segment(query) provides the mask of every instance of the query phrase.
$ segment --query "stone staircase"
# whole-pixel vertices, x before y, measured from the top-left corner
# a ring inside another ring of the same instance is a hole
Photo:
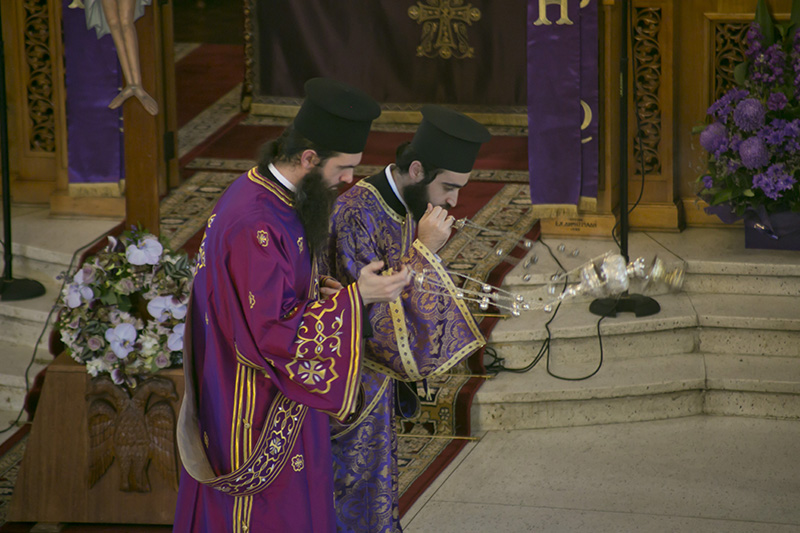
[[[800,419],[800,252],[745,250],[741,229],[725,229],[690,229],[678,234],[632,233],[629,242],[629,256],[650,259],[656,254],[670,266],[686,262],[687,276],[683,291],[673,294],[652,294],[662,307],[660,313],[639,319],[629,312],[601,320],[603,363],[596,375],[583,381],[563,381],[548,374],[546,358],[526,374],[503,373],[483,384],[473,402],[472,431],[587,425],[659,419],[705,414]],[[588,311],[590,300],[573,300],[563,304],[551,324],[550,370],[557,375],[574,378],[589,375],[596,369],[600,359],[597,325],[599,318]],[[525,366],[534,358],[547,334],[545,324],[553,316],[537,310],[498,323],[488,342],[511,369]],[[526,269],[524,260],[505,278],[506,289],[524,294],[529,299],[541,294],[556,266],[545,249],[539,244],[530,252],[539,258]],[[573,268],[604,252],[617,249],[612,241],[556,238],[544,239],[567,269]],[[581,252],[576,258],[570,252],[576,248]],[[562,242],[565,252],[557,252]]]
[[[12,212],[13,248],[13,277],[33,279],[42,283],[46,290],[45,295],[33,299],[17,301],[0,301],[0,411],[1,429],[6,428],[6,420],[13,420],[23,406],[26,392],[25,371],[33,358],[33,363],[28,373],[28,386],[32,385],[34,377],[53,359],[48,350],[49,337],[55,317],[55,312],[46,328],[45,323],[58,295],[61,284],[57,277],[67,269],[75,251],[117,225],[120,221],[103,219],[51,219],[48,207],[14,206]],[[41,335],[41,340],[34,358],[34,346]],[[27,420],[27,416],[23,415],[21,421]]]

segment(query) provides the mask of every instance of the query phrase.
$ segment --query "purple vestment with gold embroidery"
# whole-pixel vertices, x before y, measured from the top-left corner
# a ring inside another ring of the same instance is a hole
[[[476,323],[463,301],[448,295],[424,293],[411,285],[396,302],[368,305],[368,316],[373,335],[366,340],[361,384],[365,391],[364,406],[355,422],[347,428],[333,423],[334,480],[338,531],[356,533],[395,533],[400,531],[398,501],[397,439],[394,414],[393,378],[406,381],[416,381],[445,373],[485,343]],[[383,172],[361,181],[338,198],[332,220],[330,248],[324,270],[344,284],[351,283],[366,263],[381,260],[389,267],[399,269],[403,263],[440,281],[440,285],[454,295],[456,288],[435,254],[415,238],[416,225],[389,184],[389,167]]]
[[[343,419],[353,408],[359,386],[362,338],[362,303],[355,283],[325,301],[317,301],[318,281],[305,243],[303,227],[292,205],[292,195],[269,176],[263,177],[255,168],[235,181],[219,200],[208,222],[199,253],[190,313],[190,348],[187,352],[186,380],[196,400],[185,397],[178,430],[183,465],[174,526],[176,532],[335,532],[329,419]]]

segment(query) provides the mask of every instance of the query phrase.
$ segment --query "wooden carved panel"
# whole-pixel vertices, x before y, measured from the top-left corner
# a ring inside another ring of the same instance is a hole
[[[105,375],[90,380],[86,396],[89,437],[89,487],[93,486],[106,472],[115,459],[119,465],[119,490],[126,492],[150,492],[151,484],[148,475],[149,466],[153,465],[177,493],[178,477],[175,437],[175,414],[170,402],[179,399],[174,382],[167,378],[155,376],[148,379],[131,392],[116,385]]]
[[[662,138],[662,114],[659,93],[662,82],[662,56],[659,39],[662,23],[662,10],[657,7],[636,7],[633,12],[633,33],[632,42],[634,77],[636,88],[634,97],[642,134],[641,145],[634,137],[633,141],[634,159],[634,174],[641,174],[640,160],[643,154],[645,175],[661,175],[662,166],[658,147]]]
[[[27,71],[27,97],[28,117],[31,127],[28,134],[28,143],[31,151],[53,153],[56,149],[55,116],[53,98],[53,65],[50,47],[48,0],[24,0],[24,47]]]
[[[745,35],[749,26],[748,22],[729,22],[720,22],[714,25],[714,53],[712,98],[715,101],[735,85],[734,76],[734,70],[737,65],[745,60]]]

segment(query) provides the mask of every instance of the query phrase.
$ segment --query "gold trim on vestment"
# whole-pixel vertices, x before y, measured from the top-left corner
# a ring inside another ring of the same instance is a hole
[[[217,476],[212,468],[204,447],[197,410],[191,342],[191,320],[192,298],[190,297],[184,343],[185,355],[184,360],[185,385],[184,396],[177,424],[176,435],[181,461],[187,472],[197,481],[232,496],[245,496],[257,493],[267,488],[277,477],[284,467],[300,433],[308,408],[289,399],[280,392],[276,394],[265,418],[259,438],[254,447],[247,443],[246,451],[252,451],[238,468],[233,468],[229,474]],[[249,382],[248,387],[250,399],[255,402],[255,384],[253,369],[246,368],[247,375],[237,374],[237,391],[242,385],[242,381]],[[233,413],[246,412],[250,418],[246,421],[252,430],[254,406],[241,410],[241,401],[237,399]],[[239,448],[232,442],[232,451]],[[237,439],[236,434],[232,432],[232,440]],[[237,366],[237,373],[245,367]],[[231,426],[239,425],[237,420]]]
[[[293,199],[288,192],[271,180],[265,177],[258,172],[257,167],[253,167],[247,174],[248,178],[253,182],[262,186],[277,196],[284,203],[289,206],[293,206]]]
[[[371,184],[362,179],[355,185],[366,189],[372,193],[378,201],[380,205],[383,209],[392,219],[401,224],[403,223],[405,219],[387,204],[385,200],[376,188]]]
[[[369,404],[363,408],[358,418],[351,424],[347,428],[336,434],[331,436],[331,440],[339,438],[349,433],[356,428],[370,415],[382,398],[390,382],[390,378],[384,374],[384,379],[377,393]],[[366,364],[369,361],[365,361]]]
[[[445,374],[465,357],[486,344],[485,340],[474,318],[463,300],[455,297],[457,290],[450,276],[436,257],[422,242],[417,239],[412,243],[412,247],[422,255],[440,278],[447,294],[442,296],[452,298],[473,335],[475,340],[467,344],[451,356],[448,360],[435,370],[422,376],[411,351],[405,319],[405,312],[400,298],[389,304],[399,354],[407,375],[405,376],[386,366],[368,359],[363,363],[366,367],[399,380],[413,382],[424,378],[435,377]]]
[[[337,412],[319,410],[339,420],[343,419],[351,413],[354,403],[357,399],[360,380],[360,374],[361,360],[363,356],[362,347],[362,311],[360,294],[356,283],[352,283],[332,296],[334,300],[342,294],[346,294],[353,312],[350,328],[350,341],[349,345],[352,351],[347,372],[347,376],[344,395],[344,400],[341,409]]]

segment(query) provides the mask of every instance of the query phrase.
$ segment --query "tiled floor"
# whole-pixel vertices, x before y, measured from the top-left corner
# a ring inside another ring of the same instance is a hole
[[[699,416],[662,421],[539,430],[491,431],[465,449],[454,463],[404,516],[405,533],[489,532],[498,533],[536,531],[559,532],[800,532],[800,421],[789,421]]]

